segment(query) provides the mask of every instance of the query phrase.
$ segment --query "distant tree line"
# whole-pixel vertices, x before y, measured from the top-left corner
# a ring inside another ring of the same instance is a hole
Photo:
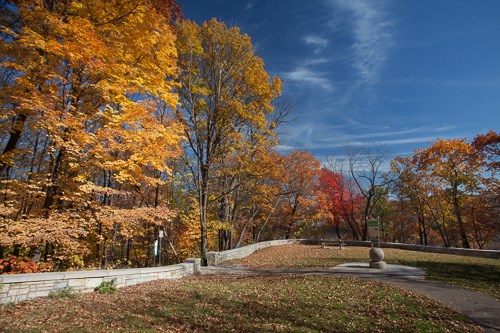
[[[471,248],[485,248],[489,243],[498,239],[500,229],[499,212],[500,206],[498,173],[499,169],[500,137],[498,133],[491,131],[486,134],[477,135],[470,143],[465,139],[437,140],[427,148],[416,150],[412,156],[398,157],[390,162],[390,170],[382,170],[389,154],[380,148],[374,152],[348,149],[347,159],[331,159],[328,168],[323,168],[320,173],[318,202],[326,223],[335,228],[337,236],[351,238],[358,240],[368,240],[366,219],[379,219],[382,232],[382,238],[387,241]]]

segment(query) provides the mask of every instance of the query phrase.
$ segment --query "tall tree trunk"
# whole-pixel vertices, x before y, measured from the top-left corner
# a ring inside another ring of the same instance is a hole
[[[108,257],[107,250],[107,237],[104,237],[103,244],[102,254],[101,259],[101,266],[103,269],[106,268],[107,264],[107,255]]]
[[[370,210],[371,201],[371,197],[368,197],[364,211],[364,215],[362,221],[363,221],[362,232],[362,240],[364,241],[368,240],[368,223],[367,223],[369,215],[371,214],[371,208]]]
[[[10,152],[16,148],[22,133],[25,121],[26,121],[27,117],[26,115],[21,113],[16,116],[13,127],[10,133],[9,139],[2,153],[4,155]],[[8,165],[0,162],[0,175]]]
[[[208,247],[208,240],[207,219],[209,187],[209,169],[206,165],[202,165],[201,170],[201,174],[199,194],[200,205],[200,230],[201,234],[200,245],[201,263],[204,267],[208,265],[207,257]]]
[[[294,221],[294,217],[298,207],[299,203],[299,202],[296,201],[293,206],[292,211],[290,217],[290,221],[291,221],[288,225],[288,227],[285,239],[290,239],[292,233],[292,229],[295,222]]]
[[[335,228],[335,230],[339,240],[341,240],[340,227],[340,225],[335,223],[334,222]]]
[[[423,218],[422,214],[418,214],[418,221],[419,235],[419,239],[420,245],[427,245],[427,242],[425,232],[425,227],[424,216]]]
[[[59,189],[59,185],[55,184],[58,181],[60,173],[60,169],[62,161],[64,154],[64,149],[61,149],[58,153],[55,160],[53,169],[50,180],[51,182],[46,191],[46,195],[43,207],[48,211],[52,206],[54,202],[54,198],[57,193]]]
[[[453,190],[453,199],[455,216],[456,216],[459,227],[460,234],[463,248],[470,248],[470,243],[469,243],[462,217],[461,210],[458,199],[458,190],[456,186],[455,186]]]
[[[347,222],[353,233],[353,236],[354,240],[359,240],[361,234],[359,229],[358,224],[355,220],[353,214],[350,214],[353,212],[348,212],[344,210],[343,214]]]
[[[19,257],[21,246],[18,244],[14,244],[13,255],[14,256]]]
[[[127,239],[126,254],[126,258],[127,264],[130,260],[130,252],[132,245],[132,239]]]
[[[235,246],[235,248],[241,247],[240,246],[247,228],[254,219],[258,213],[259,213],[260,209],[255,209],[252,215],[245,224],[240,234],[237,242]],[[256,208],[254,207],[253,207],[254,209]]]
[[[112,237],[111,250],[110,259],[113,264],[116,262],[116,244],[118,224],[115,223],[113,226],[113,233]]]
[[[278,198],[273,208],[267,217],[266,220],[262,226],[259,230],[255,238],[255,243],[259,242],[260,237],[261,233],[266,226],[275,210],[278,205],[281,201],[281,198]]]

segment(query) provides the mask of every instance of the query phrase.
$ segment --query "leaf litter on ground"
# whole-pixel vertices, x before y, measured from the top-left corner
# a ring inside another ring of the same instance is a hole
[[[456,255],[452,255],[387,248],[383,248],[385,255],[384,260],[391,264],[398,264],[415,267],[425,270],[428,279],[446,283],[457,287],[470,289],[500,299],[500,260]],[[365,247],[349,247],[342,249],[335,247],[322,248],[316,245],[309,245],[295,244],[270,247],[260,250],[249,256],[244,258],[225,262],[224,264],[244,266],[255,270],[279,268],[299,269],[322,268],[333,267],[340,264],[356,262],[369,262],[368,256],[369,248]]]
[[[85,332],[105,331],[178,332],[184,331],[197,332],[215,331],[226,332],[236,331],[255,332],[293,331],[306,332],[382,332],[394,331],[417,332],[423,331],[436,332],[481,332],[477,326],[461,315],[437,302],[415,293],[381,283],[341,277],[286,275],[282,276],[231,276],[198,276],[175,280],[161,280],[131,287],[122,288],[112,295],[94,293],[82,294],[72,299],[53,299],[45,298],[22,302],[13,306],[0,308],[0,326],[6,332],[60,332],[64,331]]]

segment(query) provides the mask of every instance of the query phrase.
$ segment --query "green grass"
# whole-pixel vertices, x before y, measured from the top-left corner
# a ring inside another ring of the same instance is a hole
[[[474,290],[500,299],[500,260],[472,257],[431,253],[393,249],[383,249],[385,254],[384,260],[389,263],[405,265],[420,268],[426,271],[428,279],[438,281],[459,287]],[[264,249],[255,253],[249,257],[231,262],[253,268],[311,268],[332,267],[340,264],[352,262],[369,262],[368,254],[369,248],[361,247],[351,247],[341,250],[336,247],[328,247],[323,249],[319,246],[303,245],[284,245]]]
[[[60,298],[74,298],[80,295],[79,294],[79,293],[70,287],[65,287],[65,288],[55,291],[50,291],[48,297],[51,298],[55,298],[53,299]]]
[[[431,254],[430,256],[421,258],[421,253],[419,256],[415,255],[401,258],[388,259],[387,262],[417,267],[425,270],[429,279],[452,285],[458,287],[469,289],[500,299],[500,260],[459,256],[436,254]]]
[[[76,299],[41,299],[21,303],[12,308],[0,308],[0,326],[7,332],[63,331],[80,332],[104,331],[108,332],[129,331],[154,332],[305,332],[480,332],[479,328],[461,315],[437,302],[415,293],[381,283],[341,277],[282,275],[276,276],[211,276],[194,277],[178,280],[164,280],[133,287],[120,289],[114,294],[85,293]]]

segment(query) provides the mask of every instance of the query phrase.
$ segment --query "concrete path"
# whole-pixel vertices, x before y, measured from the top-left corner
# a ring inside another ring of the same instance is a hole
[[[482,327],[485,333],[500,332],[500,301],[492,297],[468,290],[458,288],[425,279],[425,272],[416,268],[405,266],[388,264],[386,269],[382,270],[369,268],[368,263],[349,263],[330,268],[306,269],[264,269],[260,270],[250,269],[240,266],[223,265],[218,266],[202,267],[201,274],[271,275],[292,274],[346,276],[374,280],[399,286],[403,288],[417,292],[436,300],[462,313]]]

